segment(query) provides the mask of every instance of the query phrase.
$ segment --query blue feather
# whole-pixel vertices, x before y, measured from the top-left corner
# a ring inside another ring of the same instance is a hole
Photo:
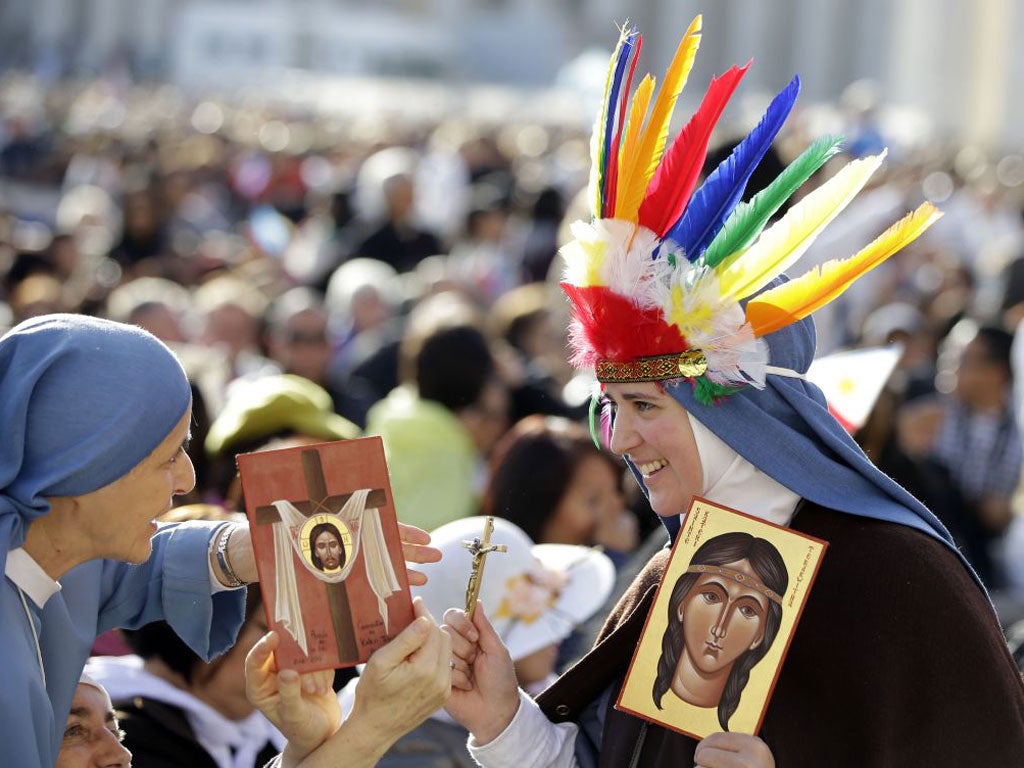
[[[611,148],[618,109],[619,96],[626,67],[633,48],[633,44],[637,31],[633,29],[623,34],[620,38],[618,57],[606,107],[606,120],[604,138],[603,156],[606,166],[602,175],[601,193],[602,207],[602,215],[607,211],[608,203],[608,188],[609,170],[607,166],[611,153]]]
[[[689,261],[695,261],[706,249],[723,225],[728,216],[741,199],[748,180],[773,142],[792,109],[800,88],[799,76],[795,76],[790,82],[773,100],[759,123],[705,181],[696,192],[677,223],[666,232],[665,239],[673,241],[681,247]]]

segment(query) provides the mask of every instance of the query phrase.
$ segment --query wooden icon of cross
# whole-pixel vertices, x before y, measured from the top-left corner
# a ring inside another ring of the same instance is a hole
[[[328,495],[319,451],[315,449],[301,451],[301,460],[308,498],[289,502],[307,518],[317,514],[338,514],[353,494]],[[325,583],[338,649],[339,657],[342,661],[359,658],[359,649],[356,642],[348,596],[344,581],[337,583]],[[274,505],[265,505],[255,508],[256,525],[272,524],[282,521]],[[373,489],[367,494],[366,509],[383,507],[387,503],[384,489]]]

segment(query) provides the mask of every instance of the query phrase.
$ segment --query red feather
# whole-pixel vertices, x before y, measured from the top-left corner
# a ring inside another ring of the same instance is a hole
[[[743,68],[734,66],[721,76],[712,80],[701,104],[686,126],[676,137],[650,181],[638,215],[640,224],[663,236],[681,216],[695,187],[706,158],[708,144],[713,130],[725,107],[750,65],[749,61]]]
[[[628,361],[647,356],[677,353],[689,348],[677,327],[664,322],[660,309],[641,309],[626,298],[602,286],[579,287],[563,282],[561,286],[573,305],[573,319],[570,328],[570,345],[573,351],[572,362],[578,369],[593,368],[598,359]]]
[[[621,138],[626,117],[626,110],[630,100],[629,96],[637,64],[643,44],[643,36],[638,34],[636,38],[632,61],[630,67],[624,91],[620,96],[620,104],[617,129],[611,145],[611,151],[606,163],[606,172],[608,179],[606,187],[611,192],[607,195],[605,218],[614,218],[617,193],[618,160]]]

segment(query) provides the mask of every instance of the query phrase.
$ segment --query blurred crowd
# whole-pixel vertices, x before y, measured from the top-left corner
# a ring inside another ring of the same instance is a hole
[[[589,128],[579,125],[526,124],[512,116],[490,123],[457,115],[426,125],[395,113],[372,121],[352,121],[248,94],[236,99],[192,98],[168,86],[139,86],[103,80],[59,84],[44,90],[30,79],[12,75],[0,82],[0,332],[31,316],[53,312],[90,313],[142,326],[175,349],[193,380],[195,422],[190,451],[197,470],[197,488],[182,502],[240,511],[233,456],[263,447],[376,434],[384,438],[399,519],[430,530],[479,513],[507,518],[537,543],[601,546],[623,573],[666,539],[618,457],[592,444],[586,424],[593,381],[575,374],[566,361],[566,309],[560,294],[557,252],[572,220],[588,215],[580,194],[588,179]],[[993,595],[1005,626],[1024,617],[1024,525],[1018,492],[1024,458],[1021,433],[1024,334],[1024,158],[957,146],[916,146],[896,141],[881,175],[812,247],[802,265],[846,256],[924,198],[934,201],[945,215],[926,235],[816,315],[819,355],[850,348],[899,344],[902,357],[858,439],[874,462],[922,499],[947,524]],[[851,154],[869,154],[890,142],[875,105],[853,109],[837,104],[829,115]],[[762,166],[768,181],[818,133],[810,110],[797,117]],[[747,126],[735,125],[736,136],[722,134],[708,164],[721,160]],[[131,643],[147,659],[164,653],[141,633]],[[570,637],[559,663],[575,651]]]

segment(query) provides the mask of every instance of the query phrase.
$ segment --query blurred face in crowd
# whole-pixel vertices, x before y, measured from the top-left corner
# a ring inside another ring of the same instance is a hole
[[[187,341],[186,335],[182,328],[179,316],[171,308],[164,304],[154,303],[149,303],[135,310],[129,318],[129,322],[148,331],[165,343],[183,343]]]
[[[956,394],[967,406],[977,409],[990,409],[1001,408],[1005,401],[1009,379],[1005,367],[998,361],[993,359],[986,338],[977,336],[966,345],[961,353],[956,375]]]
[[[545,524],[541,540],[545,542],[590,546],[594,544],[597,526],[605,515],[618,514],[623,509],[623,501],[619,486],[619,477],[607,461],[599,455],[585,457],[579,464],[554,513]]]
[[[358,289],[352,296],[350,311],[351,312],[353,329],[358,332],[378,327],[392,318],[392,312],[377,288],[371,285],[365,285]]]
[[[51,258],[60,275],[65,278],[69,277],[75,273],[81,261],[81,255],[78,245],[70,235],[59,235],[53,239],[51,246]]]
[[[396,221],[401,222],[409,218],[412,212],[415,198],[414,182],[410,176],[400,175],[388,179],[385,183],[385,196],[390,217]]]
[[[271,333],[270,348],[271,355],[287,372],[302,376],[319,384],[324,384],[327,369],[331,356],[331,347],[327,329],[327,313],[314,309],[308,309],[298,312],[288,319],[284,327]]]
[[[244,309],[234,304],[227,303],[213,309],[207,314],[202,339],[204,345],[225,348],[232,361],[244,350],[256,350],[258,343],[258,326],[254,318]]]
[[[144,193],[136,193],[129,196],[125,201],[124,216],[124,226],[127,233],[132,236],[141,238],[150,236],[158,228],[157,214],[150,196]]]
[[[522,340],[522,346],[527,356],[531,359],[539,362],[545,371],[554,375],[561,381],[567,371],[571,378],[572,370],[567,361],[565,351],[566,343],[563,331],[557,328],[550,313],[545,312],[536,318]]]
[[[126,768],[131,765],[131,754],[121,742],[123,736],[109,698],[104,690],[89,684],[79,683],[76,688],[69,714],[67,718],[60,750],[55,768]]]
[[[545,688],[550,681],[554,674],[558,656],[558,643],[552,643],[522,658],[514,660],[514,668],[517,680],[520,686],[535,695]]]
[[[258,641],[269,630],[260,607],[245,623],[240,630],[235,644],[226,654],[209,664],[198,664],[194,666],[189,691],[229,720],[241,720],[252,714],[256,710],[245,695],[245,676],[244,667],[247,654]]]
[[[458,417],[469,432],[480,455],[487,456],[497,442],[504,434],[508,428],[510,402],[507,387],[500,379],[492,378],[484,387],[477,403],[462,410]]]

